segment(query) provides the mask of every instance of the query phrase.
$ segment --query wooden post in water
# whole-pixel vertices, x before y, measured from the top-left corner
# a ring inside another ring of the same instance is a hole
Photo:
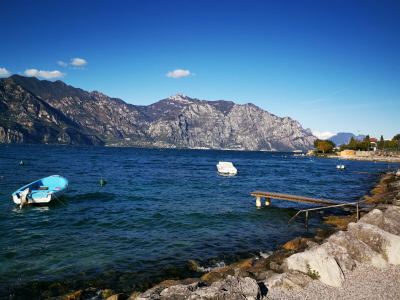
[[[265,206],[270,206],[271,204],[271,198],[265,198]]]
[[[261,197],[260,196],[256,196],[256,207],[259,208],[261,207]]]

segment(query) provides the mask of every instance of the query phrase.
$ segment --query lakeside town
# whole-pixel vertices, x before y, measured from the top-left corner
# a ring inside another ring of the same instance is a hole
[[[335,158],[355,160],[375,161],[386,162],[400,162],[400,134],[396,134],[392,139],[386,140],[381,136],[379,140],[377,138],[367,135],[359,141],[353,136],[347,144],[335,145],[331,140],[323,140],[317,139],[314,143],[315,149],[307,151],[307,155],[311,156],[316,155],[331,158]]]

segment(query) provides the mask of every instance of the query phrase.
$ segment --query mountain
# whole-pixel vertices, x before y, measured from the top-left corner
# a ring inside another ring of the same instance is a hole
[[[329,140],[330,140],[336,144],[338,146],[345,144],[348,144],[350,140],[352,137],[356,139],[357,140],[362,140],[366,137],[363,135],[356,135],[352,133],[342,132],[340,132],[335,135],[329,138]]]
[[[68,85],[61,81],[54,82],[28,77],[14,75],[8,78],[0,80],[0,143],[34,143],[100,145],[181,148],[198,148],[252,150],[289,150],[300,149],[304,150],[312,148],[315,139],[310,130],[304,128],[296,121],[288,117],[280,118],[252,104],[239,105],[225,100],[211,101],[201,100],[180,94],[166,98],[148,106],[139,106],[128,104],[120,99],[109,97],[97,91],[89,92]]]

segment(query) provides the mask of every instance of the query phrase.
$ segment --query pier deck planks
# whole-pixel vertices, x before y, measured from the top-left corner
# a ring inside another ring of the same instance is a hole
[[[341,202],[332,200],[324,199],[320,199],[302,196],[287,194],[271,192],[261,191],[255,191],[251,193],[252,196],[261,198],[272,199],[288,201],[303,203],[311,204],[326,205],[331,205],[340,204],[344,202]]]

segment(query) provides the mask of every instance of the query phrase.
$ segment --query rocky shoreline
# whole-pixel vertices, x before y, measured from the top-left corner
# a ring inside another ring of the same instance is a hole
[[[383,174],[379,182],[365,198],[369,206],[361,210],[361,219],[356,223],[356,216],[354,212],[346,215],[332,215],[325,217],[325,223],[333,225],[331,230],[317,229],[314,238],[299,237],[286,243],[268,256],[245,259],[230,265],[216,268],[198,278],[189,278],[182,280],[166,280],[143,292],[134,291],[130,294],[115,294],[110,290],[87,289],[79,290],[64,296],[55,298],[68,300],[87,299],[109,300],[124,299],[136,300],[165,299],[319,299],[327,296],[336,298],[361,299],[376,299],[380,297],[375,291],[380,290],[384,298],[399,298],[400,287],[395,284],[396,280],[400,280],[400,205],[400,172]],[[371,278],[380,278],[377,288],[370,284],[368,289],[364,287]],[[196,262],[192,261],[188,264],[193,271],[198,271],[199,267]]]

